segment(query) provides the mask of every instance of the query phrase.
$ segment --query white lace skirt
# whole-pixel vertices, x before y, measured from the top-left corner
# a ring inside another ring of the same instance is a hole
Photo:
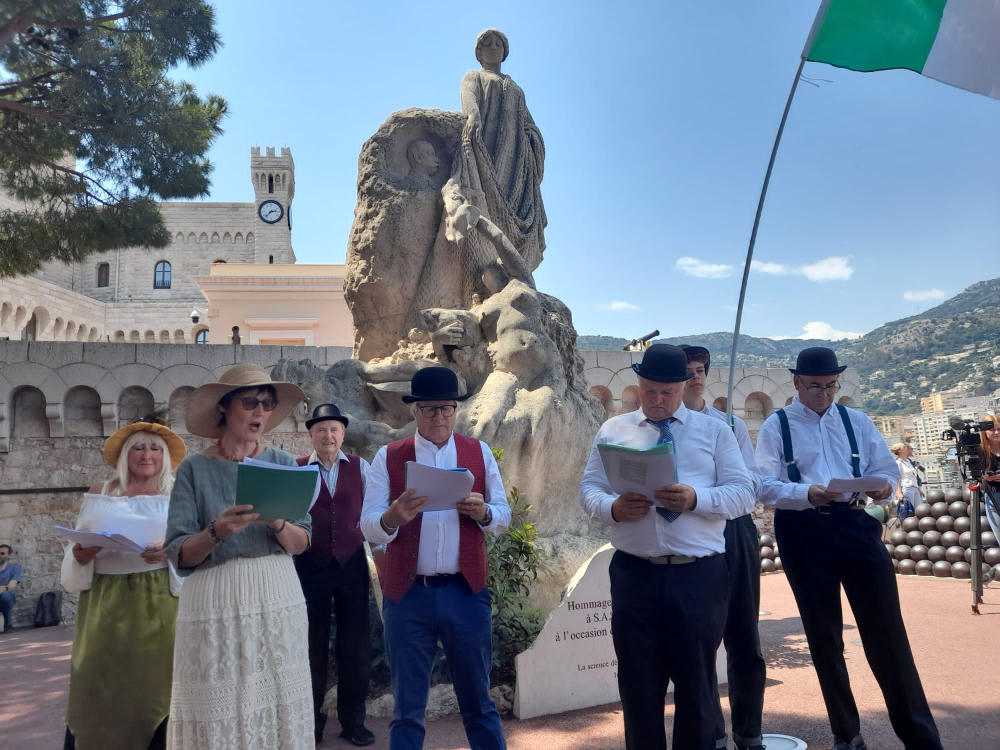
[[[172,692],[166,745],[173,750],[311,750],[315,747],[314,725],[308,652],[308,624],[303,594],[290,556],[274,554],[257,558],[237,558],[216,567],[196,571],[186,579],[181,592],[176,626]]]

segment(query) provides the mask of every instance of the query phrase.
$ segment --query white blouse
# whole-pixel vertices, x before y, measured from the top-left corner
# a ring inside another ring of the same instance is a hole
[[[901,478],[900,484],[901,489],[917,489],[918,485],[916,468],[907,460],[897,459],[896,462],[899,469]]]
[[[165,539],[169,495],[140,495],[129,497],[111,496],[103,494],[85,494],[82,507],[75,528],[79,530],[120,533],[144,546]],[[137,553],[126,553],[102,549],[88,565],[82,565],[77,562],[72,552],[73,544],[66,547],[61,573],[61,583],[68,592],[77,592],[89,589],[95,572],[106,575],[120,575],[152,571],[165,567],[169,568],[171,594],[179,596],[182,581],[168,562],[149,564]]]

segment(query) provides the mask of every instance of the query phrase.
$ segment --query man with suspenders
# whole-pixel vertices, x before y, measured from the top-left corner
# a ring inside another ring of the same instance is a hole
[[[941,742],[916,669],[903,622],[893,567],[881,538],[881,524],[864,511],[864,497],[829,492],[826,487],[832,478],[875,477],[886,480],[884,490],[866,493],[875,501],[891,497],[900,476],[893,456],[870,419],[860,411],[834,403],[840,374],[847,367],[839,366],[834,352],[822,346],[800,351],[792,379],[799,398],[767,418],[758,433],[756,455],[759,472],[780,482],[764,482],[760,500],[775,508],[775,533],[787,579],[796,599],[835,738],[834,750],[865,750],[858,710],[851,691],[844,655],[841,586],[846,593],[857,622],[867,658],[882,691],[892,726],[907,750],[941,750]]]

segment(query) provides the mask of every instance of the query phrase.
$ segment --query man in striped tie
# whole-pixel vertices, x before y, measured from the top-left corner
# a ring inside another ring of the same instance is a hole
[[[610,564],[613,639],[619,664],[618,677],[628,750],[667,750],[663,719],[667,685],[673,680],[675,710],[672,747],[687,750],[716,750],[715,721],[719,699],[713,674],[726,620],[729,594],[729,576],[723,552],[725,520],[749,514],[754,504],[754,485],[732,432],[723,421],[689,410],[683,405],[684,383],[691,378],[684,350],[674,346],[657,344],[646,350],[640,365],[633,365],[639,381],[640,410],[607,420],[597,434],[581,484],[581,506],[590,517],[612,527],[612,543],[617,550]],[[650,498],[636,493],[613,493],[597,447],[603,442],[642,449],[673,442],[678,482],[657,489]]]

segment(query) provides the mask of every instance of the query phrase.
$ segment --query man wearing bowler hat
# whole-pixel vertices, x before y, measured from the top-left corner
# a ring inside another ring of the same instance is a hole
[[[611,540],[617,550],[610,563],[613,639],[618,660],[618,681],[624,714],[626,749],[631,750],[665,750],[664,703],[668,682],[674,680],[676,708],[672,747],[685,750],[715,750],[719,699],[714,674],[717,652],[723,637],[730,587],[725,557],[724,521],[750,513],[754,503],[754,485],[731,429],[720,420],[688,409],[683,402],[685,382],[691,378],[686,353],[679,347],[657,344],[645,351],[640,365],[632,365],[639,379],[640,410],[611,418],[602,425],[596,437],[580,487],[581,505],[590,517],[612,527]],[[604,442],[644,450],[664,443],[673,443],[678,482],[659,488],[649,497],[636,493],[613,493],[597,447]]]
[[[766,677],[766,666],[761,647],[758,628],[760,595],[760,556],[757,530],[750,513],[725,521],[726,561],[730,576],[730,596],[723,641],[727,656],[728,688],[733,738],[737,750],[762,750],[762,716]],[[702,346],[682,345],[692,376],[685,385],[684,404],[689,409],[728,423],[726,413],[708,404],[704,398],[705,383],[710,363],[710,352]],[[743,459],[755,482],[755,496],[760,488],[753,448],[747,427],[742,419],[733,415],[731,426]],[[726,748],[725,720],[720,705],[717,714],[717,747]]]
[[[317,465],[321,477],[320,494],[310,512],[313,525],[312,545],[294,560],[304,594],[309,622],[308,641],[314,705],[316,743],[321,742],[327,717],[322,713],[327,684],[331,621],[331,609],[336,618],[337,712],[342,729],[340,736],[355,745],[364,746],[375,743],[375,735],[364,726],[366,696],[368,691],[370,667],[369,594],[369,571],[360,520],[369,465],[364,459],[344,453],[341,448],[349,421],[334,404],[319,404],[306,424],[314,450],[310,456],[297,459],[299,465]]]
[[[886,500],[894,491],[900,477],[895,460],[869,417],[835,402],[842,367],[833,351],[820,346],[801,350],[792,373],[797,396],[791,404],[768,417],[758,433],[756,457],[760,472],[779,481],[763,483],[761,501],[776,508],[775,531],[784,569],[798,606],[834,736],[834,750],[865,750],[858,710],[851,691],[844,655],[841,589],[847,594],[869,663],[883,693],[892,726],[907,750],[939,750],[942,746],[913,659],[902,617],[893,566],[881,539],[881,523],[865,512],[862,493],[842,494],[826,489],[832,479],[873,478],[884,483],[880,490],[865,493],[874,500]]]
[[[383,617],[395,707],[390,729],[390,750],[415,750],[422,748],[425,734],[425,713],[436,646],[440,640],[447,658],[467,737],[471,750],[502,750],[506,748],[498,712],[489,696],[489,677],[492,664],[492,622],[484,534],[501,535],[509,525],[511,516],[498,466],[488,444],[453,432],[458,404],[469,396],[459,393],[457,377],[449,368],[435,366],[419,370],[412,378],[410,394],[402,399],[411,406],[417,425],[417,435],[381,448],[373,459],[361,521],[362,530],[371,544],[387,543],[383,584]],[[471,494],[450,510],[422,513],[429,500],[406,488],[407,461],[448,470],[467,469],[475,478]]]

